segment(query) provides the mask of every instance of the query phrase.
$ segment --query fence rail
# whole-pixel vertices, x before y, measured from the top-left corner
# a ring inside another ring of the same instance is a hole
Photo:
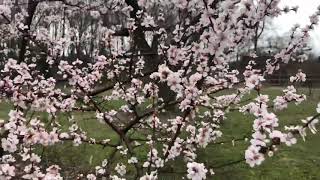
[[[289,82],[290,76],[286,75],[274,75],[267,77],[266,80],[267,83],[273,85],[282,85],[289,84]],[[318,74],[316,75],[307,75],[307,79],[306,82],[302,83],[302,85],[307,86],[312,86],[317,85],[315,86],[320,86],[320,73],[318,76]]]

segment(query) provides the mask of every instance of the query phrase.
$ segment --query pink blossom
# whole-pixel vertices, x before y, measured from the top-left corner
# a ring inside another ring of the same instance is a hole
[[[187,178],[193,180],[199,180],[206,179],[206,174],[208,170],[205,167],[203,163],[189,162],[187,165],[188,170],[187,171],[188,173]]]
[[[259,153],[260,147],[254,146],[250,146],[245,152],[245,156],[246,162],[251,166],[249,167],[253,167],[257,165],[260,165],[265,159],[263,154]]]

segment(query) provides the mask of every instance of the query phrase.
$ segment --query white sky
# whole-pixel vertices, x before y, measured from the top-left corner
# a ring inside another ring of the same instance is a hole
[[[302,27],[310,22],[309,20],[309,16],[315,13],[317,8],[320,4],[320,0],[282,0],[280,6],[283,7],[287,5],[290,7],[298,5],[299,7],[298,11],[297,13],[291,12],[288,14],[284,14],[281,16],[274,19],[273,23],[274,27],[278,27],[274,30],[280,35],[281,35],[289,31],[291,27],[295,24],[300,24]],[[311,36],[311,41],[310,43],[312,44],[313,52],[318,56],[320,56],[320,29],[319,25],[312,31]]]

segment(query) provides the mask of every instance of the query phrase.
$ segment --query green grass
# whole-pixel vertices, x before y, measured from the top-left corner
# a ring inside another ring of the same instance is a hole
[[[305,142],[299,139],[297,144],[291,147],[280,146],[279,150],[273,157],[267,158],[262,165],[255,168],[250,168],[247,164],[243,162],[228,166],[214,169],[215,175],[208,179],[231,180],[258,180],[256,179],[265,180],[314,180],[319,179],[320,174],[319,170],[320,162],[320,134],[312,135],[309,132]],[[44,164],[56,163],[68,170],[65,176],[69,176],[65,179],[72,179],[73,172],[87,172],[95,166],[100,164],[102,160],[108,157],[112,150],[111,148],[103,148],[99,146],[84,144],[79,147],[75,147],[70,143],[65,143],[57,146],[36,149],[43,154]],[[203,162],[208,165],[217,166],[243,158],[245,149],[249,146],[249,142],[239,141],[233,146],[230,142],[222,144],[211,144],[205,149],[199,150],[198,161]],[[234,138],[240,138],[251,133],[252,127],[253,117],[236,112],[230,112],[222,126],[223,137],[217,141],[229,141]],[[287,110],[278,113],[281,128],[285,125],[300,123],[301,119],[314,114],[316,105],[320,100],[320,90],[316,89],[311,96],[309,96],[307,101],[298,106],[291,104]],[[113,143],[117,143],[117,135],[104,125],[95,120],[93,113],[74,113],[74,118],[78,123],[81,128],[88,132],[88,136],[100,140],[108,138],[112,139]],[[180,158],[175,161],[170,162],[166,170],[171,171],[173,168],[175,172],[186,171],[185,166]],[[10,104],[2,102],[0,106],[0,118],[5,119],[10,108]],[[159,179],[167,180],[182,179],[178,172],[177,173],[162,174]],[[274,97],[282,92],[280,88],[269,88],[261,93],[268,94]],[[136,149],[137,156],[144,159],[147,150],[142,147]],[[108,109],[118,109],[122,104],[122,102],[109,102]],[[66,128],[69,123],[66,117],[61,115],[59,118],[60,123]],[[123,160],[118,153],[116,157],[121,161]],[[305,93],[307,94],[307,90],[301,89]],[[254,97],[254,94],[249,95]],[[129,167],[130,172],[132,167]]]
[[[305,142],[300,138],[296,144],[291,147],[286,147],[285,145],[281,145],[278,152],[277,151],[273,157],[267,157],[261,166],[251,168],[244,162],[238,163],[231,165],[214,169],[215,175],[208,179],[229,180],[307,180],[314,180],[319,179],[320,174],[319,170],[320,160],[320,134],[313,135],[309,131]],[[217,141],[224,142],[228,141],[229,143],[210,145],[205,149],[199,151],[198,157],[198,161],[215,167],[244,158],[244,153],[250,142],[240,141],[236,142],[234,147],[230,141],[230,140],[248,135],[252,130],[253,117],[236,112],[231,112],[223,123],[222,127],[223,137]],[[281,127],[288,125],[301,123],[301,119],[314,115],[316,113],[315,108],[318,102],[320,102],[320,90],[316,88],[311,96],[308,96],[306,101],[299,105],[291,104],[288,109],[276,113],[279,118],[279,123]],[[272,87],[260,92],[263,94],[268,94],[273,98],[276,96],[281,94],[281,89]],[[181,179],[180,175],[167,174],[159,179]],[[297,91],[308,94],[308,89],[301,89]],[[252,94],[245,98],[255,97],[256,94]]]
[[[223,180],[225,179],[240,180],[244,179],[251,180],[261,179],[262,180],[278,180],[295,179],[299,180],[310,179],[319,179],[320,151],[320,138],[319,134],[313,135],[309,132],[305,142],[301,139],[299,139],[297,144],[291,147],[287,147],[284,145],[280,146],[279,150],[273,157],[267,158],[265,162],[260,166],[253,168],[248,167],[245,163],[240,163],[232,166],[216,169],[214,178]],[[234,147],[231,143],[227,144],[211,146],[205,150],[201,156],[201,159],[207,160],[209,164],[216,165],[223,164],[229,161],[236,160],[243,157],[244,152],[250,142],[236,142]],[[302,118],[316,114],[315,110],[316,104],[319,102],[320,90],[314,90],[314,94],[308,97],[307,96],[307,101],[298,106],[291,104],[287,110],[276,113],[279,117],[279,122],[281,127],[287,125],[300,123]],[[245,135],[252,130],[251,126],[254,119],[248,116],[243,115],[239,113],[230,113],[222,128],[224,133],[223,139],[239,138],[239,135]],[[277,88],[270,88],[262,92],[262,94],[268,94],[274,97],[282,92]],[[307,94],[307,90],[303,89],[301,91]]]

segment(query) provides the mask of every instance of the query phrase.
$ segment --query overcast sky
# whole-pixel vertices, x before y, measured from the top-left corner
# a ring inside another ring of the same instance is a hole
[[[282,0],[280,6],[283,7],[286,5],[293,6],[299,5],[299,9],[297,13],[292,12],[288,14],[285,14],[275,19],[273,23],[274,23],[274,27],[278,27],[274,30],[280,35],[284,34],[284,33],[288,32],[293,25],[299,23],[302,27],[311,21],[309,21],[309,16],[312,15],[320,4],[320,0]],[[320,56],[320,29],[319,24],[318,26],[311,34],[311,41],[313,49],[314,50],[312,51],[316,53],[316,55]]]

